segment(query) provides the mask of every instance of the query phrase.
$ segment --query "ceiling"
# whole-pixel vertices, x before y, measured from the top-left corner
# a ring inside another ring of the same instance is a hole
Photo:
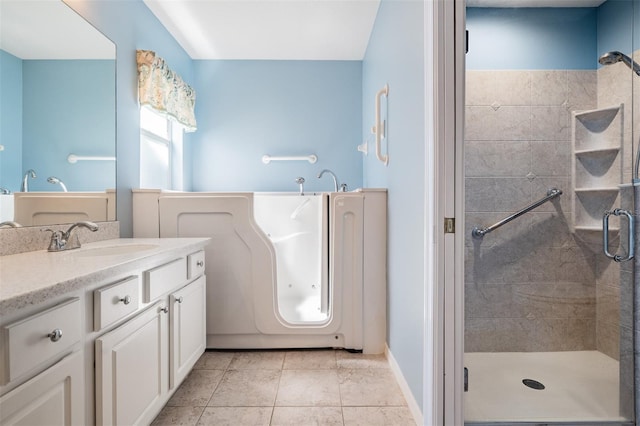
[[[378,8],[380,0],[164,0],[143,0],[147,6],[193,59],[264,59],[287,60],[362,60],[364,56]]]
[[[115,48],[114,44],[60,0],[0,0],[0,49],[4,50],[19,58],[28,60],[34,59],[115,59]]]
[[[379,6],[380,0],[143,0],[147,6],[193,59],[254,59],[293,60],[359,60],[363,59]],[[467,5],[475,7],[597,7],[606,0],[467,0]]]

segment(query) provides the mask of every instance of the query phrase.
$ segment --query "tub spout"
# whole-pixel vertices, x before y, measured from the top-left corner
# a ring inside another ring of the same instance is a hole
[[[23,192],[28,192],[28,181],[29,177],[33,179],[35,179],[37,176],[34,170],[33,169],[29,169],[25,174],[23,178],[21,190]]]
[[[317,176],[317,178],[322,178],[322,176],[326,173],[330,174],[332,176],[334,184],[334,192],[338,192],[338,181],[336,176],[332,171],[328,169],[323,169]]]
[[[297,177],[295,180],[295,181],[299,186],[299,191],[301,196],[304,195],[304,185],[305,179],[302,177]]]

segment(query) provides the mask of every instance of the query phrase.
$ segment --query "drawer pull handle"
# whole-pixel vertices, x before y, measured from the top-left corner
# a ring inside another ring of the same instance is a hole
[[[181,296],[179,297],[178,297],[174,300],[178,303],[182,303],[183,301],[183,297]]]
[[[160,312],[167,314],[169,311],[169,307],[162,307],[161,309],[160,307]]]
[[[46,336],[52,341],[50,342],[56,342],[60,340],[63,336],[62,330],[57,328],[58,329],[55,329],[50,333]]]
[[[198,267],[202,267],[204,266],[204,262],[201,260],[200,260],[196,262],[196,264]]]
[[[123,298],[119,299],[119,301],[125,303],[123,304],[127,305],[131,303],[131,297],[128,295],[127,295]]]

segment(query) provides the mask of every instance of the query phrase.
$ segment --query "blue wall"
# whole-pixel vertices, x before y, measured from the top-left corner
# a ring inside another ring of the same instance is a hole
[[[382,0],[363,64],[363,134],[368,136],[374,119],[374,94],[386,84],[390,84],[387,107],[388,133],[387,138],[389,165],[385,166],[375,158],[375,147],[369,142],[369,153],[364,162],[364,187],[388,187],[388,344],[406,379],[417,402],[422,405],[424,326],[424,236],[425,197],[433,194],[425,194],[425,124],[424,75],[425,35],[423,2],[407,0]]]
[[[597,46],[597,54],[599,56],[609,51],[620,51],[630,56],[634,50],[640,49],[640,0],[608,0],[598,8],[597,23],[597,31],[598,35]],[[634,11],[635,15],[636,28],[634,28]]]
[[[132,237],[132,202],[131,189],[139,187],[139,113],[137,99],[137,78],[136,49],[144,49],[156,51],[187,83],[193,84],[193,61],[141,0],[118,1],[106,0],[68,0],[64,1],[116,44],[117,74],[117,114],[117,217],[120,222],[121,237]],[[194,133],[185,135],[185,144],[187,150]]]
[[[4,145],[5,149],[0,154],[0,186],[14,192],[20,189],[22,169],[22,60],[0,49],[0,145]]]
[[[300,176],[306,178],[305,189],[311,191],[333,190],[333,181],[328,175],[319,180],[315,177],[323,168],[328,168],[336,174],[339,180],[354,188],[362,186],[362,155],[355,149],[361,141],[362,79],[362,63],[358,61],[195,61],[195,86],[198,90],[197,113],[199,128],[195,136],[191,166],[194,191],[296,191],[295,177]],[[264,154],[283,156],[316,154],[319,161],[315,164],[304,162],[275,162],[265,165],[260,161]]]
[[[595,69],[597,65],[597,8],[467,8],[467,28],[469,32],[469,51],[466,57],[467,69],[475,70],[492,69]]]
[[[594,69],[601,66],[597,61],[598,57],[608,51],[620,51],[629,55],[635,50],[640,49],[640,28],[634,28],[634,13],[636,25],[640,20],[640,0],[608,0],[597,8],[467,8],[467,27],[470,33],[469,52],[466,57],[467,69],[477,70],[488,69]]]
[[[26,169],[35,169],[38,178],[29,180],[29,189],[33,191],[59,191],[61,186],[49,184],[46,180],[48,176],[56,176],[72,191],[101,191],[115,187],[115,163],[110,161],[68,163],[67,158],[69,154],[96,156],[115,156],[115,63],[111,60],[24,60],[23,65],[23,150],[22,171],[15,177],[19,180]]]

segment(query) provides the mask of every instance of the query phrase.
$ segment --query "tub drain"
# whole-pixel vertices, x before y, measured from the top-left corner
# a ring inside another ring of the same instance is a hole
[[[545,389],[545,386],[541,383],[535,380],[531,379],[523,379],[522,382],[524,385],[530,388],[537,390],[541,390]]]

